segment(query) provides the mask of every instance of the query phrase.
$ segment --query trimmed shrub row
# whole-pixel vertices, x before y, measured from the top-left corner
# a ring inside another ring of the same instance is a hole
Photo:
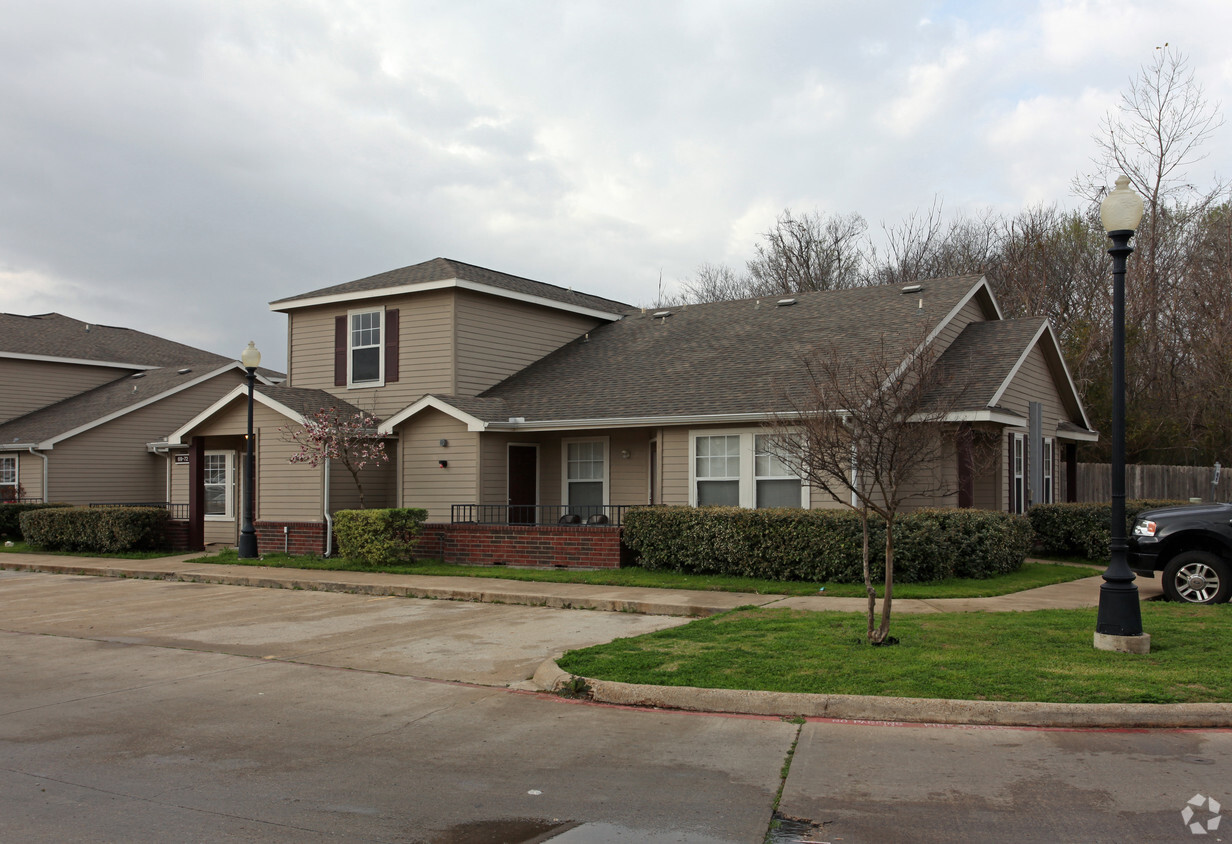
[[[32,503],[20,504],[7,502],[0,505],[0,540],[22,541],[24,537],[20,525],[20,517],[23,513],[52,508],[70,506],[65,504],[45,503]]]
[[[411,562],[414,547],[427,517],[427,510],[419,508],[388,508],[384,509],[345,510],[334,513],[334,530],[341,554],[346,558],[373,566]]]
[[[783,580],[834,582],[862,582],[862,532],[859,517],[851,510],[749,509],[721,507],[658,507],[632,509],[624,518],[623,542],[638,554],[643,567],[694,573],[717,573]],[[900,515],[895,526],[895,582],[933,581],[951,577],[985,578],[1019,569],[1031,547],[1031,526],[1025,517],[972,509],[923,509]],[[885,521],[870,519],[870,558],[874,580],[884,579]]]
[[[1063,503],[1034,505],[1027,514],[1035,533],[1035,540],[1042,553],[1063,556],[1078,556],[1095,560],[1107,558],[1111,539],[1111,502],[1095,503]],[[1187,501],[1138,499],[1125,501],[1127,536],[1140,512],[1156,508],[1184,504]]]
[[[158,550],[166,546],[165,531],[170,516],[165,509],[148,507],[51,507],[23,513],[20,518],[20,529],[26,541],[43,549],[76,552],[115,553],[145,550]]]

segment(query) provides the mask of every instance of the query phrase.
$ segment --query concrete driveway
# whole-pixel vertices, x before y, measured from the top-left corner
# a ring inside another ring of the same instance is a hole
[[[687,618],[617,613],[325,593],[302,590],[270,590],[176,582],[0,572],[3,594],[0,610],[0,628],[112,642],[208,651],[469,683],[532,688],[528,681],[542,661],[556,653],[686,623]]]

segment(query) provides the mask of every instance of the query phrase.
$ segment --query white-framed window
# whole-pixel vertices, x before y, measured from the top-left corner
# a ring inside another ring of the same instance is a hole
[[[1026,434],[1011,434],[1012,449],[1011,506],[1009,511],[1020,514],[1026,511]]]
[[[741,474],[740,444],[742,435],[737,434],[705,435],[694,437],[695,501],[696,506],[716,505],[739,506],[741,502],[740,480]]]
[[[1040,503],[1053,503],[1054,499],[1053,438],[1043,438],[1042,453],[1043,485],[1040,497]]]
[[[755,507],[760,508],[800,507],[802,498],[802,482],[790,469],[772,447],[772,438],[765,434],[757,434],[754,439]]]
[[[204,456],[204,494],[205,516],[207,520],[234,520],[235,478],[235,451],[207,451]]]
[[[348,386],[378,387],[384,385],[384,359],[382,338],[384,330],[384,307],[370,309],[348,311]]]
[[[564,504],[573,511],[580,513],[587,510],[591,513],[601,512],[601,508],[608,503],[608,438],[592,439],[572,439],[562,441],[562,460],[563,466]]]
[[[0,456],[0,501],[16,501],[19,495],[18,457],[14,455]]]
[[[719,505],[753,508],[772,507],[809,507],[809,487],[792,473],[786,464],[774,451],[772,435],[754,430],[690,431],[690,503],[696,506]]]

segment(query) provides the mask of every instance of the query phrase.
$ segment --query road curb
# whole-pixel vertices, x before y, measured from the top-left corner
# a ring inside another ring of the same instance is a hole
[[[791,693],[643,685],[583,678],[590,689],[590,699],[602,703],[688,711],[786,717],[808,717],[858,721],[965,725],[1076,728],[1207,728],[1232,726],[1232,704],[1082,704],[956,700],[869,696]],[[576,676],[562,670],[553,658],[542,663],[533,676],[534,683],[544,691],[555,692]]]

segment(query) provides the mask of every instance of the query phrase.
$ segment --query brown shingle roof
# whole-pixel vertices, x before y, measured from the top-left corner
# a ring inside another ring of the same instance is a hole
[[[970,323],[936,361],[942,385],[930,398],[956,410],[976,410],[989,408],[998,389],[1002,386],[1030,342],[1047,321],[1039,317]]]
[[[147,370],[124,377],[0,424],[0,448],[15,443],[29,444],[46,442],[97,420],[158,397],[202,376],[222,369],[229,361],[210,360],[197,363],[187,362],[182,366]],[[147,435],[152,442],[168,434],[166,430],[151,430]]]
[[[322,297],[365,293],[416,284],[457,279],[481,284],[519,294],[538,297],[568,305],[616,313],[622,313],[634,309],[630,305],[601,297],[580,293],[569,289],[444,258],[437,258],[426,262],[389,271],[368,277],[277,300],[271,303],[271,307]]]
[[[359,408],[323,390],[308,388],[297,388],[256,384],[255,390],[305,417],[310,416],[321,410],[333,409],[348,415],[361,412]]]
[[[595,329],[483,393],[481,397],[505,400],[509,414],[535,421],[664,417],[770,412],[782,408],[782,391],[805,386],[799,362],[820,347],[832,346],[844,354],[859,355],[886,336],[905,337],[930,330],[955,309],[980,281],[979,275],[922,281],[922,290],[904,296],[899,286],[885,286],[796,294],[796,304],[780,308],[773,297],[673,308],[671,317],[655,318],[651,312],[635,314]],[[505,421],[506,417],[488,417],[488,421]]]
[[[87,323],[56,313],[29,316],[0,313],[0,352],[146,366],[181,366],[188,363],[212,362],[220,365],[230,359],[213,353],[131,329]]]

